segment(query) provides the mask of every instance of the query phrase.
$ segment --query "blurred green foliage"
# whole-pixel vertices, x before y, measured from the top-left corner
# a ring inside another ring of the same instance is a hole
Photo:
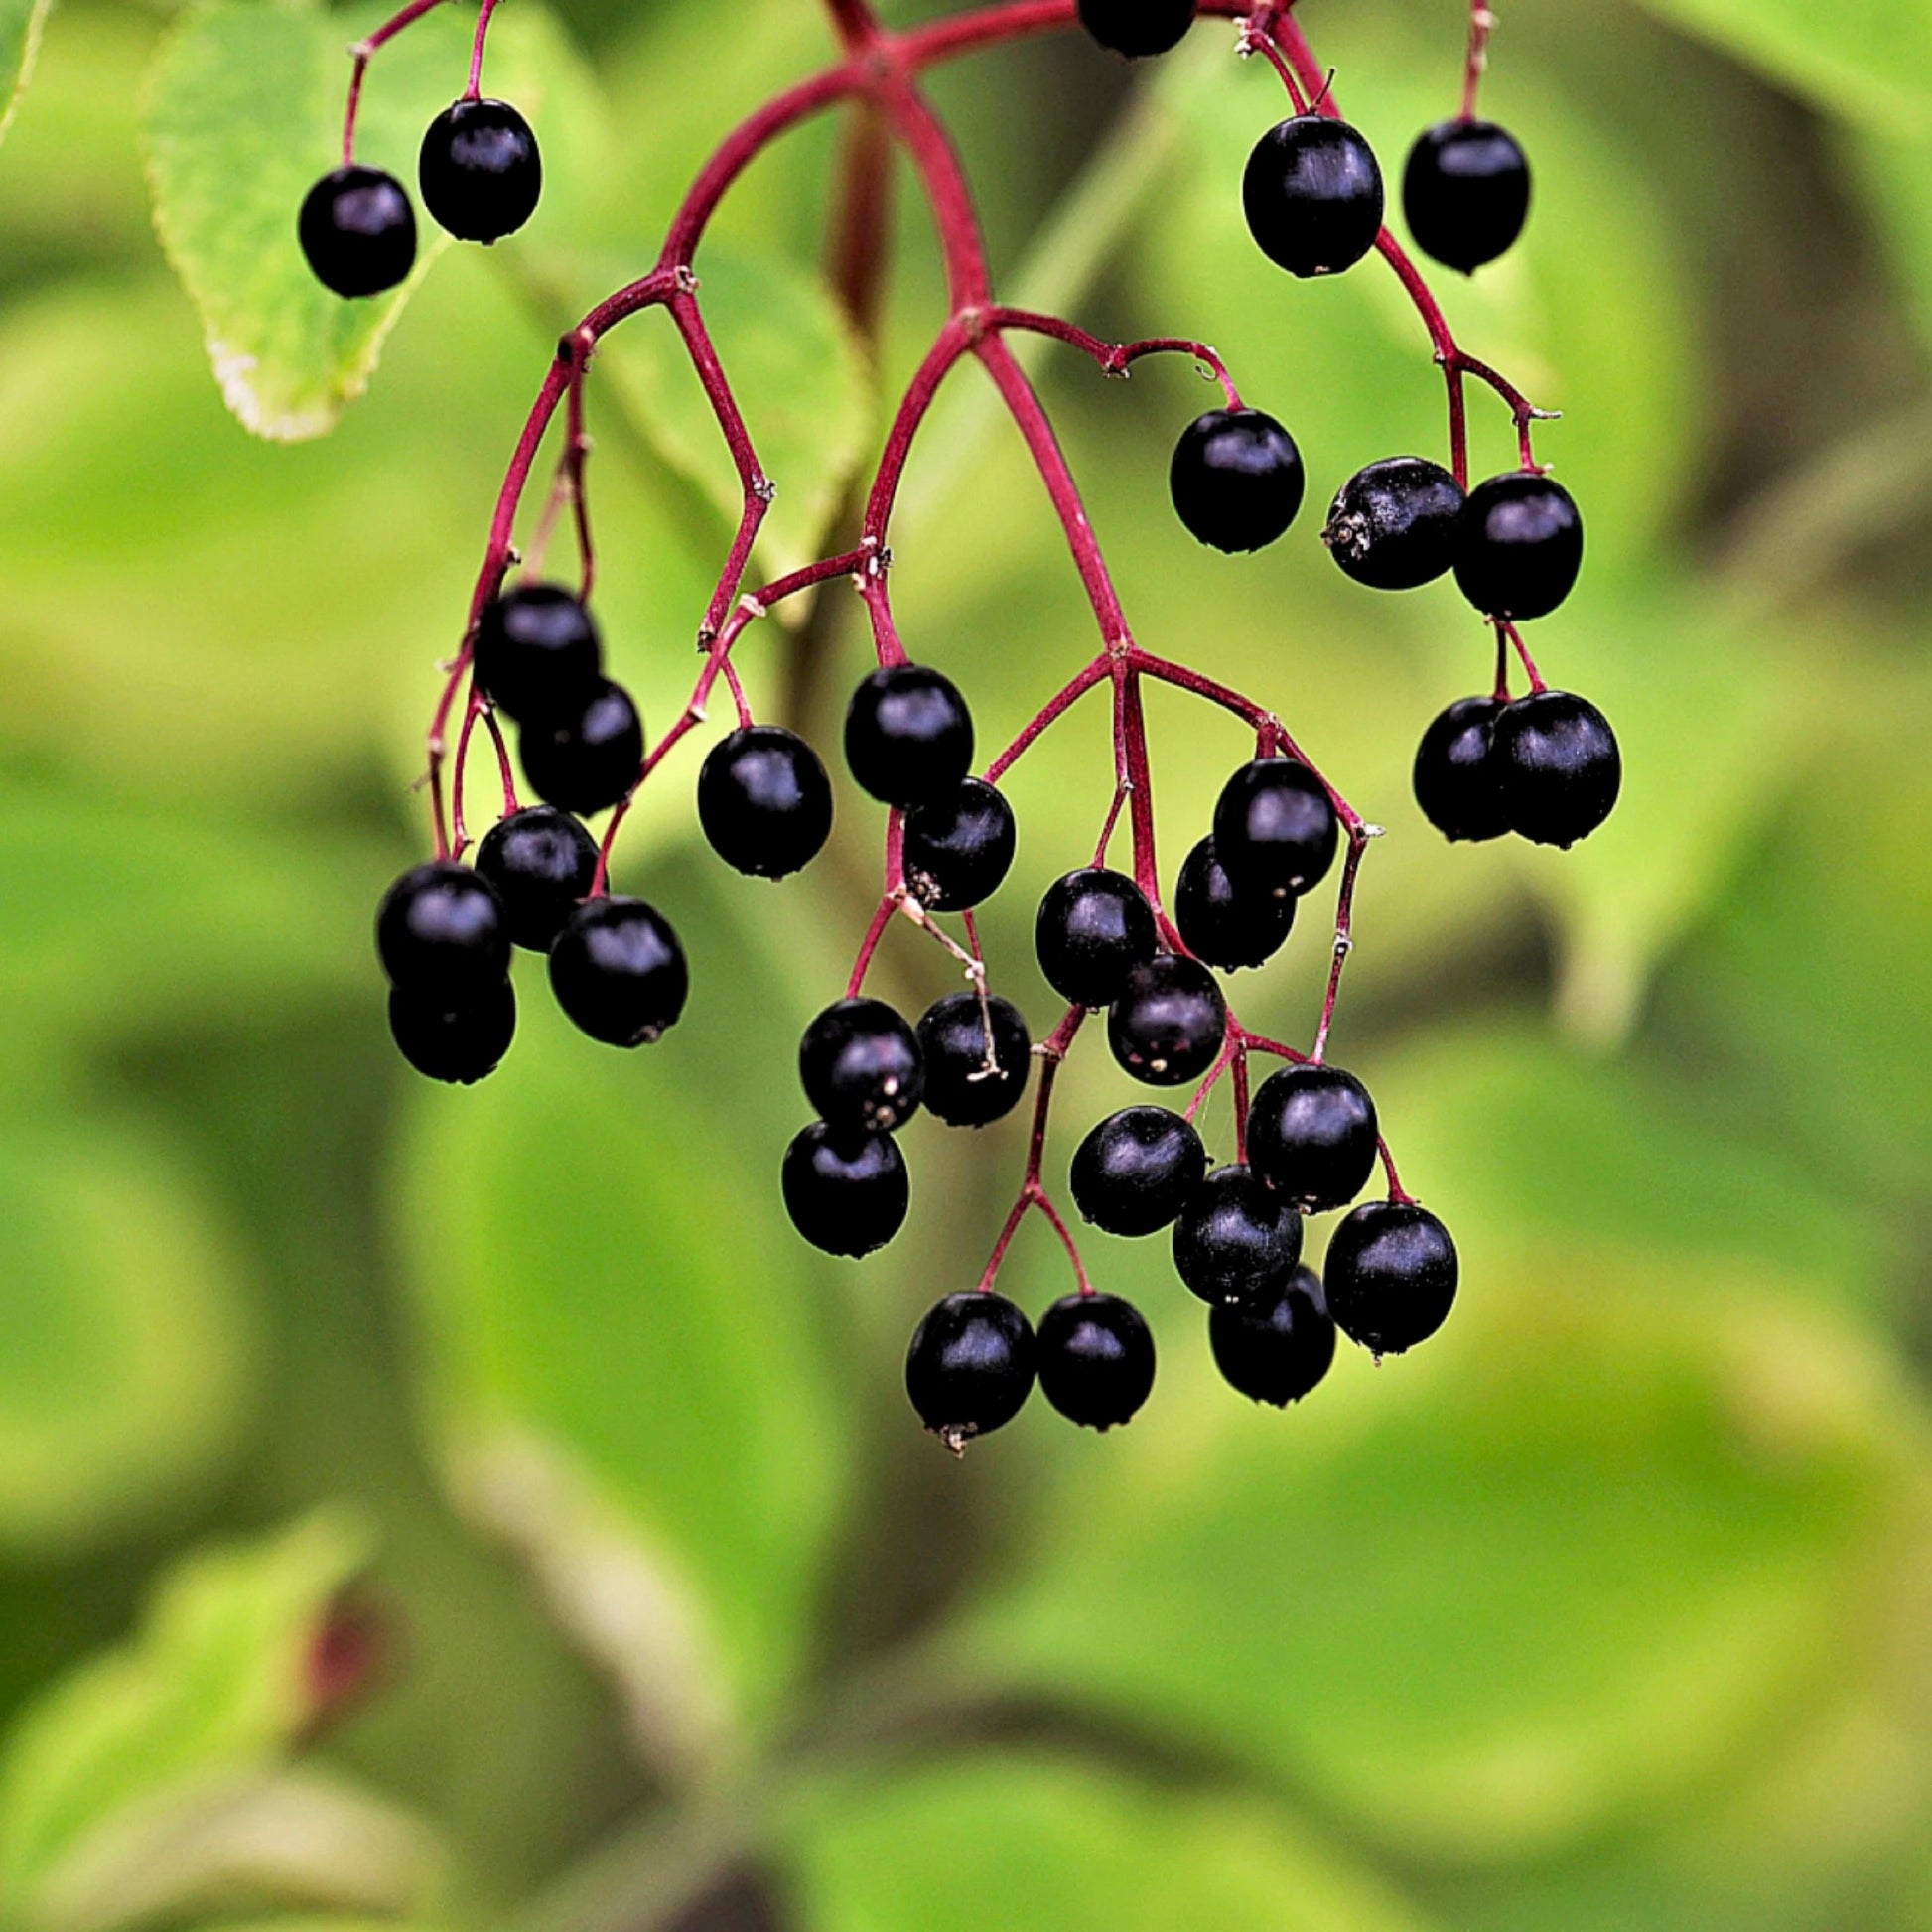
[[[1351,1354],[1303,1412],[1253,1412],[1222,1389],[1161,1246],[1093,1240],[1095,1273],[1148,1308],[1164,1356],[1157,1397],[1125,1438],[1078,1436],[1040,1406],[955,1468],[914,1429],[897,1382],[915,1311],[974,1273],[1020,1160],[1021,1122],[967,1140],[915,1124],[913,1224],[884,1257],[835,1268],[792,1239],[775,1198],[797,1029],[840,980],[868,900],[877,815],[845,793],[833,852],[779,888],[727,876],[697,847],[686,758],[644,799],[620,866],[678,921],[697,971],[686,1021],[649,1054],[605,1055],[559,1025],[530,975],[512,1059],[480,1091],[425,1090],[387,1050],[367,910],[424,835],[410,779],[508,449],[560,326],[648,259],[681,189],[726,126],[827,53],[818,9],[787,0],[506,8],[491,74],[538,122],[548,196],[526,236],[426,261],[407,295],[347,325],[299,272],[293,199],[330,157],[353,15],[224,0],[181,12],[74,0],[53,16],[0,158],[0,1063],[11,1103],[0,1134],[0,1918],[29,1932],[180,1927],[882,1932],[1288,1927],[1295,1932],[1917,1932],[1932,1920],[1932,901],[1924,544],[1932,502],[1932,38],[1913,0],[1515,0],[1484,97],[1536,158],[1539,205],[1520,253],[1444,297],[1464,340],[1566,414],[1539,442],[1588,513],[1592,569],[1538,653],[1616,720],[1629,767],[1617,817],[1577,853],[1442,848],[1407,798],[1420,724],[1487,675],[1485,635],[1448,587],[1380,601],[1343,583],[1304,527],[1253,561],[1197,552],[1166,506],[1166,451],[1200,396],[1184,367],[1108,385],[1060,349],[1030,345],[1143,642],[1265,695],[1388,836],[1370,856],[1336,1051],[1374,1085],[1408,1178],[1456,1229],[1466,1289],[1442,1340],[1379,1373]],[[1073,39],[992,55],[935,77],[978,185],[1004,285],[1109,334],[1198,334],[1303,440],[1316,503],[1365,460],[1442,444],[1441,385],[1398,290],[1374,271],[1291,286],[1247,245],[1233,183],[1280,91],[1211,25],[1162,69],[1132,76]],[[821,277],[829,124],[755,168],[701,259],[715,332],[781,491],[762,563],[815,552],[942,306],[939,266],[909,194],[877,351],[857,342]],[[966,373],[932,418],[895,534],[899,619],[1001,741],[1087,650],[1090,621],[1023,454]],[[689,691],[691,633],[732,517],[732,483],[669,336],[647,317],[614,338],[591,395],[605,622],[619,670],[662,723]],[[1463,22],[1453,0],[1307,0],[1306,27],[1385,160],[1453,102]],[[1104,716],[1079,712],[1014,773],[1022,858],[984,923],[999,983],[1039,1017],[1029,907],[1087,849],[1111,788]],[[763,624],[741,653],[757,704],[828,740],[863,640],[834,593],[801,633]],[[453,8],[375,64],[366,134],[392,166],[459,75],[466,26]],[[1168,865],[1202,824],[1240,735],[1166,695],[1152,706]],[[1314,920],[1241,997],[1250,1023],[1293,1036],[1314,1018],[1327,945]],[[1052,1158],[1127,1085],[1091,1048],[1068,1066]],[[896,937],[881,986],[916,1005],[947,984],[944,960]],[[0,0],[0,96],[11,98],[44,9]],[[1053,1253],[1027,1237],[1010,1284],[1035,1309],[1060,1290]],[[1478,463],[1507,461],[1507,423],[1477,399]]]

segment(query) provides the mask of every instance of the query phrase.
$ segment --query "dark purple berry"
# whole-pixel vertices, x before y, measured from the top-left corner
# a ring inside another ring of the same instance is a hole
[[[1171,463],[1171,493],[1181,522],[1198,541],[1228,553],[1254,552],[1276,541],[1292,524],[1305,494],[1306,479],[1302,457],[1292,437],[1278,421],[1258,410],[1212,410],[1197,418],[1181,436]]]
[[[492,992],[508,973],[511,941],[501,901],[488,880],[455,861],[443,860],[416,866],[392,883],[378,908],[375,939],[381,964],[394,987],[453,1009]]]
[[[924,1067],[919,1043],[907,1022],[887,1003],[871,998],[847,998],[822,1011],[805,1030],[799,1048],[800,1078],[807,1098],[829,1126],[842,1133],[896,1131],[917,1110],[924,1087]]]
[[[1420,457],[1396,457],[1371,464],[1351,478],[1335,496],[1321,539],[1343,572],[1356,582],[1378,590],[1401,591],[1423,587],[1451,568],[1466,493],[1449,471]]]
[[[1305,1213],[1317,1213],[1344,1206],[1358,1195],[1373,1172],[1378,1152],[1377,1112],[1365,1086],[1351,1074],[1327,1065],[1289,1065],[1271,1076],[1255,1094],[1248,1121],[1248,1158],[1256,1173]]]
[[[453,1008],[440,996],[392,989],[389,1000],[389,1024],[395,1043],[409,1064],[426,1077],[453,1084],[475,1084],[494,1070],[508,1049],[515,1032],[516,1008],[511,982],[505,977],[493,987]]]
[[[638,780],[644,753],[642,721],[628,693],[615,682],[604,681],[582,702],[554,717],[524,720],[518,742],[520,760],[531,787],[548,802],[585,817],[621,803]]]
[[[909,1179],[902,1154],[889,1134],[837,1132],[822,1121],[814,1121],[793,1138],[782,1161],[781,1187],[788,1214],[800,1236],[822,1251],[847,1258],[860,1258],[889,1243],[903,1225],[909,1202]]]
[[[1458,1286],[1458,1262],[1453,1242],[1442,1222],[1414,1202],[1390,1200],[1362,1204],[1339,1224],[1330,1242],[1323,1273],[1329,1309],[1339,1329],[1378,1357],[1402,1353],[1432,1336],[1449,1316]]]
[[[949,679],[927,666],[907,663],[877,670],[860,684],[851,700],[845,725],[844,744],[848,766],[863,789],[884,803],[904,809],[947,799],[967,774],[974,747],[974,729],[967,703]]]
[[[1526,222],[1531,195],[1531,176],[1526,156],[1515,138],[1494,123],[1468,118],[1444,121],[1423,132],[1412,149],[1405,168],[1403,194],[1405,219],[1418,246],[1433,259],[1468,274],[1501,256],[1516,242]]]
[[[1338,119],[1311,113],[1286,119],[1263,136],[1251,154],[1244,176],[1243,195],[1248,225],[1258,245],[1276,264],[1301,278],[1346,271],[1372,248],[1383,224],[1384,189],[1380,167],[1369,144],[1355,129]]]
[[[1182,40],[1194,17],[1194,0],[1078,0],[1078,17],[1082,26],[1102,47],[1130,58],[1153,57],[1169,52]]]
[[[1326,1376],[1335,1355],[1335,1324],[1329,1315],[1320,1279],[1304,1264],[1276,1292],[1251,1309],[1216,1307],[1209,1315],[1210,1348],[1224,1381],[1254,1401],[1284,1408],[1308,1395]]]
[[[1210,1304],[1250,1308],[1264,1306],[1288,1280],[1301,1256],[1303,1231],[1301,1215],[1246,1166],[1225,1166],[1210,1173],[1191,1195],[1173,1226],[1173,1255],[1180,1279],[1194,1294]]]
[[[427,209],[444,229],[459,239],[489,244],[523,226],[537,207],[543,182],[538,142],[526,120],[515,108],[500,100],[459,99],[430,124],[419,153],[419,186]]]
[[[1223,787],[1213,816],[1215,856],[1238,891],[1282,897],[1305,894],[1319,882],[1333,862],[1339,838],[1337,814],[1321,781],[1307,765],[1289,758],[1257,759],[1235,772]]]
[[[603,682],[602,648],[596,624],[580,599],[558,585],[523,585],[493,600],[483,613],[474,646],[474,678],[501,711],[524,723],[561,716],[585,701]]]
[[[904,865],[908,890],[928,910],[961,911],[978,906],[1003,884],[1015,856],[1017,836],[1013,810],[1001,791],[984,780],[969,776],[947,797],[915,807],[907,814],[904,829]]]
[[[1522,621],[1546,616],[1564,602],[1579,579],[1584,551],[1584,529],[1579,509],[1567,490],[1552,479],[1532,472],[1514,472],[1488,480],[1470,493],[1461,518],[1454,569],[1457,583],[1465,598],[1483,614]]]
[[[1071,1422],[1103,1432],[1126,1423],[1143,1407],[1154,1386],[1157,1353],[1148,1324],[1131,1302],[1105,1293],[1075,1293],[1051,1305],[1038,1325],[1036,1343],[1038,1387],[1050,1405]]]
[[[502,902],[512,942],[528,950],[547,953],[574,909],[591,892],[598,863],[598,846],[578,819],[549,805],[523,808],[500,821],[483,839],[476,854],[476,872],[490,883]]]
[[[1511,830],[1537,843],[1567,847],[1592,832],[1611,814],[1621,787],[1621,760],[1616,739],[1605,717],[1588,701],[1570,693],[1546,689],[1505,706],[1494,724],[1491,756],[1503,814]]]
[[[908,1350],[905,1375],[908,1397],[923,1423],[957,1454],[970,1440],[1002,1428],[1020,1412],[1034,1388],[1037,1344],[1030,1322],[1019,1308],[998,1293],[974,1291],[948,1295],[921,1319]]]
[[[629,1047],[655,1042],[680,1017],[689,991],[688,969],[682,947],[671,925],[648,903],[632,897],[606,897],[577,907],[550,952],[550,980],[560,1008],[578,1028],[593,1038],[609,1044]]]
[[[1067,874],[1053,884],[1042,897],[1035,921],[1035,947],[1040,968],[1050,987],[1071,1003],[1092,1009],[1110,1005],[1119,997],[1132,971],[1154,960],[1158,943],[1156,921],[1148,900],[1132,878],[1104,868],[1087,868]]]
[[[1195,1128],[1178,1114],[1152,1104],[1124,1108],[1094,1126],[1076,1150],[1069,1172],[1070,1192],[1083,1218],[1111,1234],[1132,1237],[1151,1235],[1174,1221],[1206,1172],[1206,1154]]]
[[[416,256],[416,222],[406,192],[391,174],[352,164],[324,175],[308,192],[299,213],[298,236],[311,270],[325,287],[343,298],[365,298],[396,287],[409,276]]]
[[[775,880],[802,869],[825,846],[834,820],[833,794],[825,767],[812,748],[790,731],[770,726],[753,726],[737,730],[715,745],[701,768],[697,794],[700,823],[714,851],[738,872]]]
[[[945,996],[928,1008],[918,1023],[917,1036],[925,1067],[925,1106],[936,1118],[953,1127],[980,1127],[1001,1118],[1014,1109],[1026,1090],[1031,1062],[1031,1039],[1025,1020],[1014,1006],[999,997],[989,997],[983,1006],[978,994],[968,991]]]
[[[1419,746],[1414,767],[1414,788],[1417,801],[1432,824],[1449,840],[1485,841],[1508,831],[1492,750],[1494,726],[1504,707],[1490,696],[1474,696],[1452,703],[1430,724]]]
[[[1294,896],[1238,890],[1217,859],[1212,835],[1198,841],[1181,867],[1174,892],[1174,920],[1184,943],[1195,956],[1211,966],[1225,970],[1259,967],[1275,954],[1288,937],[1294,922],[1297,902]]]
[[[1226,1005],[1212,974],[1197,961],[1177,954],[1163,954],[1133,972],[1109,1012],[1108,1040],[1118,1063],[1135,1078],[1154,1085],[1180,1085],[1203,1075],[1222,1050],[1226,1028]]]

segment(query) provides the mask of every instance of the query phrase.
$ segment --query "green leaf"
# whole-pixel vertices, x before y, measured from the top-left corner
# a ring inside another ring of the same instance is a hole
[[[4,136],[18,105],[20,94],[31,76],[41,34],[53,0],[0,0],[0,137]]]

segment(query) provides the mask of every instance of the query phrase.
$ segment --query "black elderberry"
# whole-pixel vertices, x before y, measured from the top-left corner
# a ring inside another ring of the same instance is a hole
[[[1433,1335],[1444,1324],[1454,1301],[1458,1280],[1457,1254],[1449,1232],[1435,1216],[1411,1201],[1380,1201],[1362,1204],[1339,1224],[1330,1242],[1323,1273],[1329,1309],[1337,1326],[1355,1342],[1378,1356],[1402,1353]]]
[[[1413,779],[1416,799],[1430,822],[1449,840],[1485,841],[1497,837],[1509,829],[1503,809],[1496,762],[1492,755],[1494,727],[1504,707],[1492,697],[1474,696],[1452,703],[1428,726],[1417,752]]]
[[[459,239],[488,244],[515,231],[529,219],[541,197],[542,177],[540,150],[528,122],[514,107],[497,99],[460,99],[436,118],[426,132],[419,155],[419,185],[427,209],[444,229]]]
[[[1210,972],[1197,961],[1177,954],[1163,954],[1133,972],[1109,1013],[1108,1039],[1118,1063],[1134,1077],[1154,1085],[1179,1085],[1202,1076],[1221,1051],[1226,1030],[1226,1004]]]
[[[1419,247],[1435,260],[1467,273],[1501,256],[1515,243],[1525,225],[1532,184],[1527,158],[1515,138],[1494,123],[1471,118],[1445,121],[1426,130],[1415,143],[1404,170],[1403,199],[1407,224]]]
[[[1238,890],[1217,859],[1212,835],[1198,841],[1184,862],[1177,879],[1174,899],[1174,920],[1187,949],[1207,964],[1225,970],[1259,967],[1276,953],[1292,931],[1297,903],[1295,896]]]
[[[991,783],[969,776],[948,797],[914,807],[905,817],[903,854],[908,891],[929,910],[958,911],[974,908],[992,896],[1007,876],[1015,855],[1017,836],[1014,812],[1003,794]]]
[[[1310,1394],[1326,1376],[1335,1355],[1335,1330],[1319,1278],[1304,1264],[1277,1290],[1250,1309],[1215,1307],[1209,1317],[1210,1348],[1224,1381],[1254,1401],[1284,1408]]]
[[[705,835],[717,854],[737,871],[775,880],[800,870],[823,849],[834,820],[833,794],[825,767],[812,748],[790,731],[769,725],[740,728],[719,742],[705,759],[698,782],[698,812]]]
[[[921,1049],[911,1027],[892,1006],[872,998],[847,998],[822,1011],[805,1030],[799,1048],[800,1078],[807,1098],[833,1130],[891,1132],[903,1124],[918,1109],[925,1079]]]
[[[1488,480],[1470,493],[1461,518],[1454,569],[1457,585],[1469,602],[1486,615],[1521,621],[1538,619],[1557,609],[1569,595],[1581,572],[1585,533],[1579,509],[1567,490],[1552,479],[1532,472],[1513,472]]]
[[[1138,1310],[1125,1299],[1106,1293],[1073,1294],[1053,1304],[1039,1322],[1036,1338],[1037,1376],[1041,1392],[1054,1409],[1074,1423],[1103,1432],[1129,1422],[1150,1396],[1156,1375],[1156,1354],[1153,1336]]]
[[[1071,1003],[1090,1008],[1109,1006],[1119,997],[1132,971],[1154,960],[1159,938],[1152,908],[1136,883],[1125,875],[1099,867],[1071,872],[1054,883],[1042,897],[1035,921],[1035,947],[1040,968],[1050,987]]]
[[[1238,890],[1283,896],[1307,894],[1325,875],[1334,858],[1339,836],[1337,816],[1322,781],[1307,766],[1289,758],[1255,759],[1230,776],[1217,801],[1213,824],[1216,858]]]
[[[654,1042],[681,1015],[689,990],[688,965],[674,929],[651,905],[633,897],[606,897],[577,907],[551,950],[549,968],[552,987],[562,1012],[584,1033],[605,1043],[628,1047]]]
[[[1537,843],[1567,847],[1594,831],[1608,817],[1618,797],[1621,780],[1621,755],[1609,723],[1590,702],[1568,692],[1545,690],[1505,705],[1495,722],[1491,755],[1503,815],[1512,831]]]
[[[478,626],[473,659],[475,679],[501,711],[522,722],[562,715],[588,698],[602,682],[602,646],[594,621],[579,598],[558,585],[522,585],[493,600],[485,609]]]
[[[368,297],[398,286],[410,273],[416,254],[415,218],[406,192],[393,176],[375,169],[350,164],[326,174],[307,192],[297,224],[300,243],[311,270],[323,285],[340,297]]]
[[[1070,1166],[1069,1186],[1074,1201],[1084,1219],[1117,1236],[1139,1237],[1152,1234],[1174,1221],[1206,1171],[1206,1154],[1194,1126],[1179,1115],[1159,1106],[1141,1105],[1122,1109],[1096,1125],[1080,1143]]]
[[[1306,478],[1302,457],[1293,438],[1279,422],[1257,409],[1213,410],[1202,415],[1183,432],[1171,463],[1171,493],[1181,522],[1198,541],[1229,553],[1253,552],[1275,542],[1292,524],[1305,495]]]
[[[801,1131],[788,1146],[781,1169],[782,1193],[789,1216],[801,1237],[822,1251],[847,1258],[860,1258],[889,1243],[903,1225],[909,1202],[909,1180],[903,1155],[888,1133],[842,1133],[817,1120]]]
[[[636,783],[643,759],[643,725],[633,702],[624,688],[607,679],[594,688],[588,699],[555,716],[524,721],[518,740],[520,759],[530,786],[549,803],[586,816],[619,804]]]
[[[1288,118],[1264,135],[1251,154],[1244,176],[1243,195],[1248,225],[1258,245],[1277,265],[1303,278],[1339,272],[1351,267],[1373,247],[1383,223],[1384,190],[1380,167],[1369,144],[1354,128],[1336,118],[1310,113]]]
[[[858,685],[848,709],[844,738],[847,762],[855,778],[868,793],[886,804],[905,809],[946,799],[967,774],[974,747],[973,721],[964,699],[949,679],[927,666],[907,663],[877,670]]]
[[[392,989],[387,1010],[393,1039],[406,1060],[423,1076],[453,1084],[475,1084],[494,1070],[508,1049],[515,1032],[516,1008],[511,982],[505,977],[487,990],[452,1008],[442,996]]]
[[[392,883],[378,908],[376,934],[378,954],[387,976],[396,988],[456,1007],[490,993],[507,974],[511,942],[501,902],[489,882],[462,864],[444,859],[414,867]]]
[[[1031,1059],[1031,1037],[1023,1015],[1007,1000],[990,996],[983,1006],[979,995],[969,991],[943,997],[929,1008],[918,1022],[917,1036],[925,1067],[925,1106],[936,1118],[953,1127],[980,1127],[1002,1118],[1016,1106],[1026,1090]]]
[[[1233,1165],[1212,1171],[1193,1192],[1174,1225],[1172,1251],[1180,1280],[1196,1295],[1210,1304],[1250,1308],[1264,1306],[1290,1277],[1301,1256],[1303,1231],[1301,1215],[1246,1166]]]
[[[476,872],[490,883],[502,903],[512,942],[528,950],[547,953],[573,910],[591,892],[598,863],[598,846],[578,819],[549,805],[523,808],[498,822],[483,839],[476,854]]]
[[[1078,0],[1078,15],[1081,25],[1102,47],[1131,58],[1153,57],[1169,52],[1182,40],[1194,17],[1194,0]]]
[[[1351,1073],[1326,1065],[1289,1065],[1271,1076],[1255,1094],[1248,1121],[1248,1158],[1256,1173],[1306,1214],[1344,1206],[1358,1195],[1373,1172],[1379,1147],[1376,1108],[1365,1086]]]
[[[1037,1342],[1023,1311],[1005,1298],[988,1290],[950,1294],[934,1306],[920,1321],[909,1346],[905,1375],[908,1397],[923,1423],[957,1453],[969,1440],[994,1432],[1016,1417],[1034,1390]]]
[[[1335,496],[1321,539],[1343,572],[1356,582],[1378,590],[1401,591],[1422,587],[1451,568],[1465,493],[1450,472],[1422,458],[1399,457],[1372,463],[1349,480]]]

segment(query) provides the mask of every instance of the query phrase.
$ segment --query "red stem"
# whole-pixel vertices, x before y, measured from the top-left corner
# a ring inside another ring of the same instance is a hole
[[[475,100],[480,97],[484,51],[489,25],[498,0],[482,0],[473,46],[467,89],[464,99]]]

